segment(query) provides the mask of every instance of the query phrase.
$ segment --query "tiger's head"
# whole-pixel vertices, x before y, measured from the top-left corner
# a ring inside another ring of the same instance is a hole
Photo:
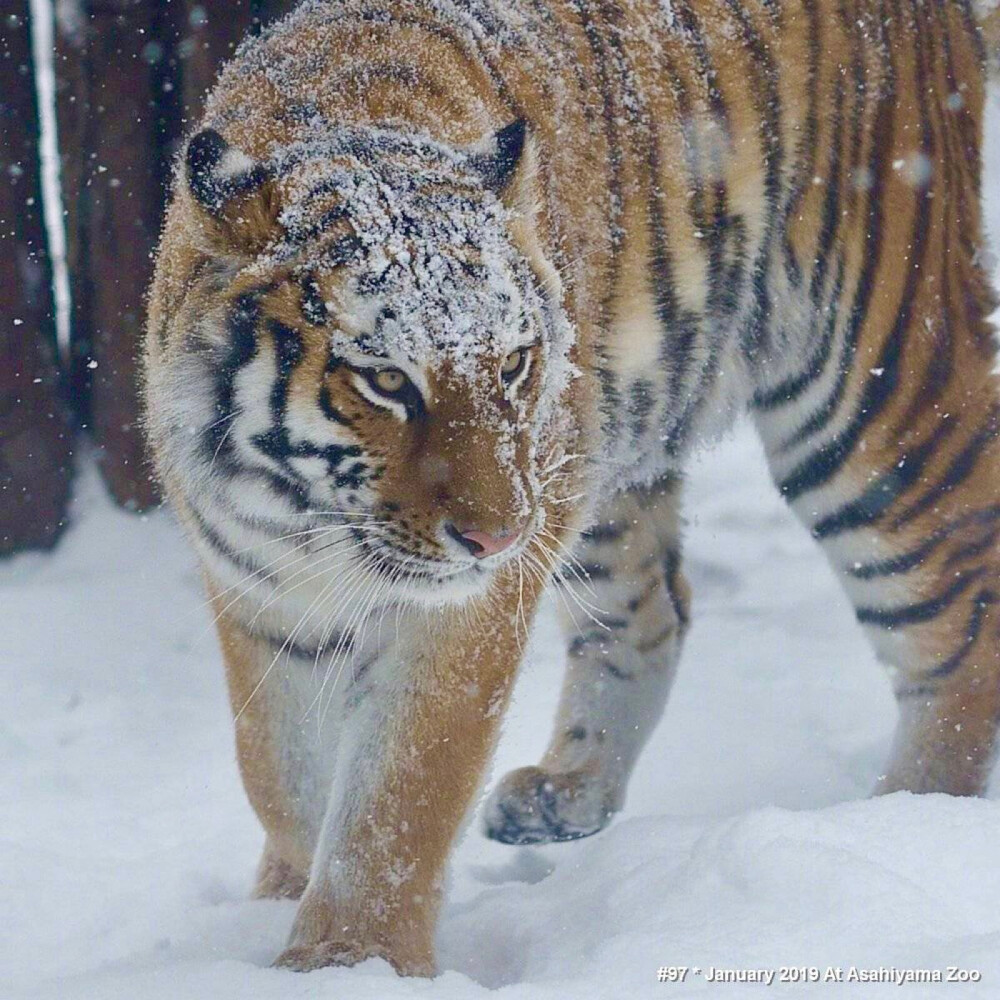
[[[260,162],[232,147],[215,130],[200,131],[187,146],[183,186],[200,230],[191,281],[204,287],[205,310],[187,335],[176,392],[189,397],[181,423],[191,428],[184,461],[191,494],[211,496],[245,520],[287,531],[302,526],[302,517],[342,521],[354,538],[354,557],[391,582],[393,590],[430,604],[463,599],[483,591],[494,572],[527,548],[544,526],[568,438],[563,397],[572,378],[570,325],[559,303],[558,276],[525,233],[524,213],[510,196],[518,171],[525,172],[525,124],[518,121],[473,149],[458,149],[426,139],[372,128],[340,128],[287,145]]]

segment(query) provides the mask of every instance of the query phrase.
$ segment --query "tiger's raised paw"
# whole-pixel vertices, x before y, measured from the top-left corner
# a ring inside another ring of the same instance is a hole
[[[526,845],[575,840],[595,834],[607,826],[616,810],[612,797],[603,783],[587,772],[550,773],[538,767],[526,767],[508,773],[491,795],[485,810],[484,823],[486,836],[499,842],[512,845]]]

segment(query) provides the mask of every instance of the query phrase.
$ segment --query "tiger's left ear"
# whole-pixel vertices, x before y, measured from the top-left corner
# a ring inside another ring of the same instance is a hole
[[[529,158],[525,155],[529,148],[526,119],[519,119],[490,136],[470,157],[470,165],[481,178],[484,188],[492,191],[509,205],[520,200],[517,192]]]
[[[185,175],[188,187],[196,203],[203,209],[207,232],[215,249],[221,253],[254,254],[262,251],[277,230],[278,201],[270,170],[263,164],[255,161],[242,151],[232,146],[214,129],[206,129],[194,135],[188,144],[185,157]]]

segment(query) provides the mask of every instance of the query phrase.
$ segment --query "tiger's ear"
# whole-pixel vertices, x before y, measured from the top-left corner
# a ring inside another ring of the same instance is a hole
[[[207,233],[216,250],[255,255],[264,249],[278,231],[278,199],[271,173],[265,165],[255,161],[244,152],[232,146],[214,129],[205,129],[192,137],[188,144],[185,157],[185,177],[191,194],[204,213]]]
[[[525,152],[527,133],[527,122],[522,118],[501,129],[489,138],[478,151],[474,152],[470,158],[470,164],[475,172],[479,174],[484,187],[508,201]]]

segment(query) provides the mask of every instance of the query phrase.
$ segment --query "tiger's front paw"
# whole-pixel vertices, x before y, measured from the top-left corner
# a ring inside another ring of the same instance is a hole
[[[371,958],[381,958],[389,962],[400,976],[431,977],[435,974],[433,959],[393,953],[393,949],[376,946],[367,946],[341,941],[332,940],[309,944],[288,946],[273,963],[274,967],[299,972],[311,972],[325,967],[338,966],[349,967]]]
[[[504,777],[489,799],[485,812],[485,832],[488,837],[505,844],[524,845],[574,840],[595,834],[608,825],[616,809],[612,795],[603,783],[590,774],[580,771],[564,773],[550,773],[538,767],[526,767],[511,772]]]
[[[274,967],[300,972],[308,972],[330,966],[351,966],[370,957],[374,957],[375,952],[367,952],[355,945],[337,941],[326,941],[314,944],[296,945],[286,948],[273,963]]]
[[[301,972],[308,972],[331,966],[352,966],[370,958],[381,958],[389,962],[399,975],[429,977],[435,974],[433,947],[433,926],[412,913],[408,920],[397,913],[394,918],[371,922],[372,913],[361,904],[347,908],[334,905],[323,891],[306,893],[299,910],[288,946],[274,962],[275,967]]]

